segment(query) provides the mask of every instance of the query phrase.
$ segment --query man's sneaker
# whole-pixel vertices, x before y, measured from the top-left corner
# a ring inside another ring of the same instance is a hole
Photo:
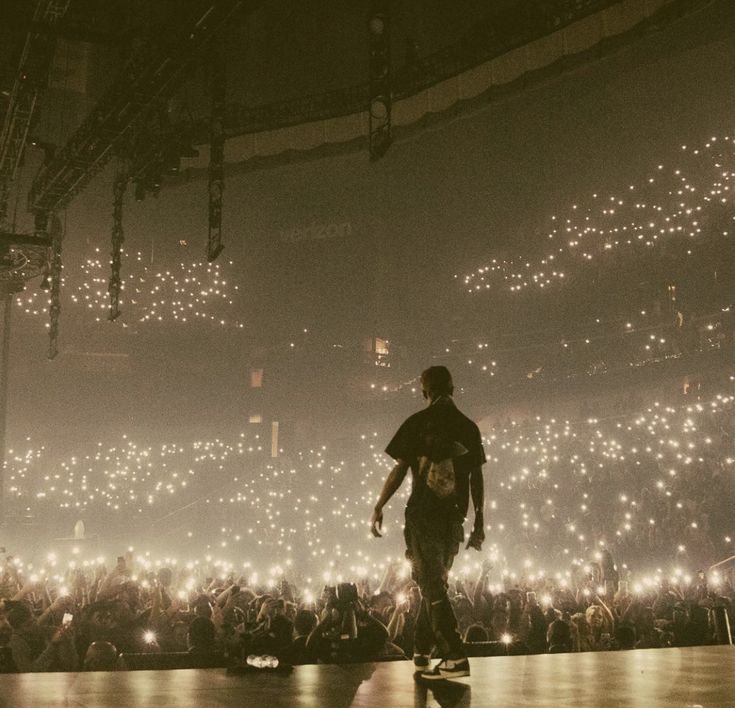
[[[469,662],[467,658],[453,660],[449,659],[444,659],[437,664],[431,671],[426,671],[421,674],[421,679],[434,680],[452,679],[469,676],[470,672]]]
[[[414,668],[415,672],[423,672],[428,670],[430,665],[430,656],[427,654],[413,654],[413,660]]]

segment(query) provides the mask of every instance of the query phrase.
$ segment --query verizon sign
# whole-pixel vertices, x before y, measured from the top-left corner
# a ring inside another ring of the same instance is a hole
[[[284,243],[296,243],[304,241],[313,241],[339,239],[349,237],[352,233],[352,225],[350,221],[338,223],[316,223],[304,226],[300,226],[278,231],[279,240]]]

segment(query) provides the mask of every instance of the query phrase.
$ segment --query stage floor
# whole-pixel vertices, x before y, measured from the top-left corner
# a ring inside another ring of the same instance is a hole
[[[550,706],[567,708],[628,707],[706,708],[735,705],[735,648],[727,646],[577,654],[477,658],[471,660],[471,678],[427,686],[413,682],[411,663],[399,662],[342,666],[299,666],[288,676],[267,675],[229,676],[221,669],[92,673],[62,673],[5,675],[0,678],[0,706],[36,707],[45,706],[129,706],[142,707],[252,705],[261,708],[292,706],[395,708],[406,706]]]

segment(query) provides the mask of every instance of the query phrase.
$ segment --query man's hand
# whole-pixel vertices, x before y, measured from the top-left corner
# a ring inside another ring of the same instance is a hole
[[[232,589],[230,589],[223,608],[225,611],[230,609],[236,606],[236,601],[240,594],[240,590],[236,594],[232,592]]]
[[[371,520],[371,532],[373,536],[379,538],[381,537],[382,523],[383,518],[382,509],[401,485],[409,468],[409,463],[404,460],[398,459],[396,464],[387,477],[377,501]]]
[[[39,581],[29,578],[25,582],[19,592],[24,596],[31,593],[37,585]]]
[[[373,512],[370,523],[371,523],[371,532],[374,537],[381,538],[382,534],[379,532],[382,530],[383,516],[382,510],[376,507]]]
[[[68,595],[59,595],[53,602],[50,606],[50,610],[56,611],[62,609],[66,610],[73,605],[72,598]]]
[[[265,600],[262,604],[256,622],[265,622],[270,623],[271,618],[276,614],[276,607],[279,602],[279,600],[275,598],[271,598]]]
[[[395,611],[401,613],[408,612],[410,609],[410,599],[407,593],[399,594],[399,595],[396,599],[396,604]]]
[[[473,548],[479,552],[482,548],[482,545],[485,539],[485,535],[482,520],[477,521],[477,518],[469,539],[465,549]]]
[[[211,620],[215,627],[215,628],[220,629],[224,621],[223,613],[221,608],[215,603],[212,612]]]

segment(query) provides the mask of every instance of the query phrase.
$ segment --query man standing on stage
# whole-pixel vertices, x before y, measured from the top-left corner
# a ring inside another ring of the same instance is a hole
[[[414,667],[425,679],[445,679],[470,676],[469,664],[447,593],[448,573],[465,535],[463,526],[471,493],[474,510],[474,525],[467,547],[480,551],[484,540],[483,516],[484,494],[482,466],[486,461],[479,430],[476,424],[458,410],[452,398],[454,388],[450,372],[444,366],[432,366],[421,374],[423,395],[429,402],[428,407],[408,418],[401,426],[385,450],[397,462],[386,479],[371,518],[371,532],[379,538],[383,519],[383,507],[400,487],[410,467],[412,474],[412,489],[406,508],[404,534],[407,548],[406,555],[412,566],[412,576],[420,588],[422,601],[415,631]],[[433,647],[441,660],[432,670],[428,670]]]

